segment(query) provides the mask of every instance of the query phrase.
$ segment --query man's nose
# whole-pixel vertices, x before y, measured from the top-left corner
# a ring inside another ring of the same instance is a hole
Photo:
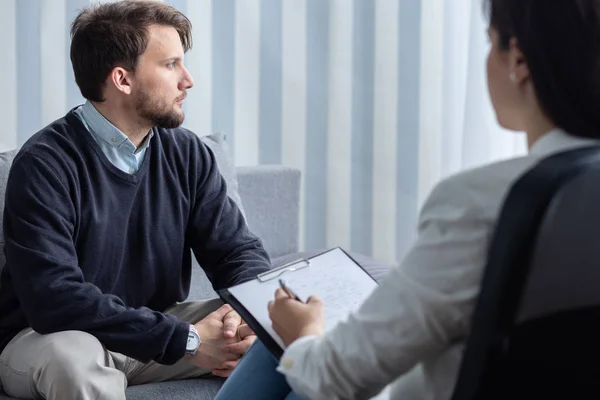
[[[187,69],[187,68],[184,67],[183,72],[183,78],[180,85],[180,89],[183,90],[191,88],[194,86],[194,80],[193,78]]]

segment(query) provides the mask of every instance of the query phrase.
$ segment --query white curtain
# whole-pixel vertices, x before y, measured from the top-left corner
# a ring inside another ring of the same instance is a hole
[[[400,259],[413,239],[418,207],[433,185],[443,177],[463,169],[524,152],[522,137],[499,130],[489,103],[485,84],[486,28],[479,0],[165,0],[189,16],[194,26],[194,47],[185,58],[196,83],[186,102],[186,126],[201,135],[217,131],[227,133],[237,165],[282,164],[301,169],[303,176],[301,219],[301,244],[306,249],[340,246],[391,263]],[[36,131],[83,101],[75,84],[68,56],[68,27],[79,9],[89,4],[90,0],[0,0],[0,45],[5,56],[0,64],[0,142],[4,149],[19,146]]]
[[[419,204],[423,201],[435,183],[444,177],[462,170],[499,160],[524,154],[526,150],[525,135],[502,129],[498,124],[488,95],[486,77],[486,59],[490,45],[487,38],[487,22],[484,16],[481,0],[422,0],[423,11],[421,25],[423,34],[421,44],[420,123]]]

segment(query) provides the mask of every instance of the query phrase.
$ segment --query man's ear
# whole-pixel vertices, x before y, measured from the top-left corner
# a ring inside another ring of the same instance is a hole
[[[509,67],[510,71],[514,73],[516,77],[516,81],[520,84],[527,82],[530,78],[530,72],[525,58],[521,50],[516,38],[511,38],[509,45]]]
[[[110,79],[113,84],[117,90],[125,94],[132,94],[132,88],[131,73],[125,69],[121,67],[115,67],[112,71],[110,75]]]

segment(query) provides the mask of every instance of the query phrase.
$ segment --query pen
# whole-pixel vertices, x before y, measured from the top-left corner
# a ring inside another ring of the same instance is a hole
[[[300,298],[289,289],[282,279],[279,279],[280,287],[286,292],[289,297],[300,302],[304,303]]]

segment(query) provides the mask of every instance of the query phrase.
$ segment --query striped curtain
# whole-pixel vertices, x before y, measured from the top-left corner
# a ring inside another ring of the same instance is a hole
[[[413,238],[418,207],[427,191],[445,174],[478,162],[463,162],[465,151],[463,136],[466,118],[451,119],[456,107],[465,115],[467,101],[481,103],[486,91],[483,85],[469,96],[464,95],[467,80],[454,59],[468,58],[471,18],[481,18],[479,0],[164,0],[185,13],[193,23],[194,48],[186,55],[186,63],[196,82],[185,103],[186,127],[201,135],[219,131],[227,134],[237,165],[282,164],[302,170],[301,247],[308,250],[338,246],[392,263],[401,258]],[[69,60],[68,27],[79,9],[89,4],[89,0],[0,0],[0,44],[5,54],[0,67],[0,120],[4,122],[0,140],[4,148],[17,147],[42,127],[84,101],[75,84]],[[485,53],[481,49],[472,63],[483,71]],[[452,124],[457,139],[448,143],[447,124]],[[459,152],[447,156],[442,149],[458,147]],[[484,24],[477,25],[477,37],[483,38]],[[481,163],[494,157],[480,150],[472,154],[486,154]],[[515,153],[511,144],[500,156]],[[488,104],[486,122],[493,118]],[[467,22],[463,29],[454,21]]]

